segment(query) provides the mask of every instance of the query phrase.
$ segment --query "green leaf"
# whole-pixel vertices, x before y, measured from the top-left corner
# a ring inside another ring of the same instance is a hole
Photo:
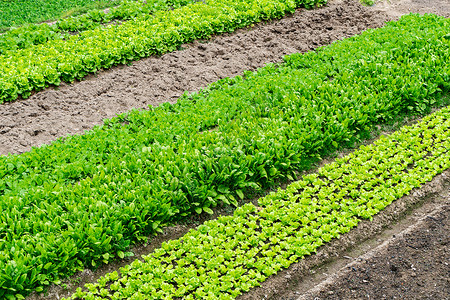
[[[229,189],[228,187],[224,185],[220,185],[218,188],[218,191],[223,194],[225,194],[229,193]]]
[[[236,192],[240,199],[244,199],[244,192],[243,194],[242,190],[238,189],[237,191],[236,189]]]
[[[211,214],[213,214],[213,210],[212,210],[208,207],[203,207],[203,209],[206,213]]]
[[[47,269],[45,270],[49,269],[52,264],[53,263],[49,262],[48,263],[44,265],[44,269]]]
[[[57,279],[58,280],[54,280],[53,283],[53,284],[58,285],[62,284],[61,283],[61,280]]]
[[[127,252],[125,252],[125,256],[128,257],[132,257],[136,255],[132,252],[130,251],[129,251]]]

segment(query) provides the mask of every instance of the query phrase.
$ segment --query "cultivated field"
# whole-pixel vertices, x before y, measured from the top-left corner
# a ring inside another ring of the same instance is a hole
[[[450,65],[450,4],[443,1],[392,1],[366,7],[353,0],[339,1],[236,0],[176,1],[119,2],[86,7],[87,13],[61,18],[68,9],[53,8],[52,17],[46,17],[30,3],[29,11],[35,10],[36,19],[23,26],[4,31],[0,38],[0,203],[0,299],[293,299],[428,298],[443,299],[448,296],[448,229],[450,141]],[[5,17],[3,27],[16,26]]]

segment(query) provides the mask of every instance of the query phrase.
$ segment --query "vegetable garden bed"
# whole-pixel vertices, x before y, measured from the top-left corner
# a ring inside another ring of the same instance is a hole
[[[170,241],[144,258],[144,262],[138,260],[120,270],[121,276],[116,272],[110,273],[101,278],[94,284],[87,284],[85,293],[80,288],[71,299],[232,299],[255,286],[259,286],[262,281],[305,256],[315,252],[317,248],[355,227],[361,219],[371,218],[387,206],[450,167],[450,108],[446,108],[427,117],[415,126],[405,127],[387,138],[383,136],[372,145],[366,146],[347,156],[321,168],[316,174],[308,175],[288,186],[286,190],[280,190],[260,199],[257,206],[248,204],[238,208],[233,215],[206,222],[180,239]]]
[[[3,293],[17,294],[41,287],[86,265],[124,256],[130,243],[191,212],[208,211],[218,203],[233,203],[237,197],[242,197],[247,188],[269,185],[275,180],[292,176],[294,171],[304,169],[321,154],[353,142],[373,124],[388,119],[390,114],[415,111],[424,112],[429,110],[440,90],[447,88],[448,66],[444,63],[449,56],[448,41],[445,36],[449,21],[432,15],[423,17],[412,15],[385,27],[304,55],[292,55],[280,66],[269,65],[255,73],[246,73],[244,78],[226,79],[197,94],[187,95],[175,105],[166,105],[147,112],[132,112],[117,118],[83,136],[75,136],[19,156],[2,157],[1,203],[4,214],[2,226],[6,243],[2,245],[5,272]],[[402,44],[392,38],[400,33]],[[393,92],[383,92],[390,86]],[[408,77],[412,72],[419,78]],[[431,25],[435,31],[425,30]]]
[[[36,23],[59,18],[61,15],[74,13],[91,8],[95,8],[108,7],[120,1],[115,1],[73,0],[54,1],[50,0],[39,1],[33,0],[0,0],[0,30],[28,23]]]
[[[307,1],[277,0],[254,0],[250,1],[208,0],[204,2],[189,3],[185,6],[169,11],[164,10],[156,11],[149,19],[147,15],[133,19],[118,26],[101,27],[84,31],[78,35],[71,36],[64,39],[50,39],[43,44],[31,45],[27,48],[15,50],[5,50],[0,57],[0,103],[16,100],[19,96],[23,98],[28,98],[32,91],[38,91],[50,85],[57,86],[63,81],[72,82],[76,79],[80,80],[90,73],[94,73],[101,69],[107,69],[119,64],[126,64],[144,57],[161,54],[173,51],[185,43],[200,39],[207,39],[214,35],[233,31],[261,21],[284,17],[287,13],[293,13],[297,7],[310,7],[323,5],[326,1],[322,0]]]

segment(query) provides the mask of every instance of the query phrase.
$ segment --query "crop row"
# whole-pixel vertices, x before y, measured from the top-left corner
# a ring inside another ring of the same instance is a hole
[[[319,169],[318,173],[305,176],[302,180],[293,183],[284,190],[279,190],[259,200],[258,206],[247,204],[237,209],[233,216],[226,216],[206,222],[179,239],[166,242],[151,254],[120,269],[120,276],[115,272],[104,275],[94,284],[86,284],[84,292],[80,287],[70,299],[98,300],[103,299],[233,299],[264,281],[268,277],[289,266],[305,256],[315,252],[317,248],[355,227],[361,219],[370,219],[391,203],[450,167],[450,106],[424,119],[415,126],[403,128],[389,137],[383,136],[372,145],[363,147],[351,154]]]
[[[196,2],[196,0],[150,0],[145,2],[130,0],[122,0],[117,6],[110,8],[107,12],[102,9],[94,9],[85,14],[73,17],[66,18],[62,18],[52,25],[46,23],[38,24],[31,24],[16,28],[10,30],[0,36],[0,56],[9,51],[28,48],[37,45],[46,43],[51,40],[61,40],[69,38],[69,33],[79,32],[105,25],[114,21],[135,19],[144,20],[151,18],[154,12],[178,8],[186,5],[190,3]]]
[[[142,1],[124,0],[117,6],[110,9],[106,12],[103,10],[93,10],[83,15],[59,20],[56,25],[59,30],[66,31],[77,32],[98,27],[99,25],[118,20],[128,20],[138,18],[141,20],[145,20],[151,17],[154,12],[159,11],[179,8],[188,4],[198,2],[198,0],[156,0],[140,2]]]
[[[236,198],[243,198],[247,189],[270,185],[276,180],[295,177],[295,171],[304,169],[321,155],[353,142],[369,131],[371,126],[398,114],[411,111],[424,112],[432,106],[440,90],[448,87],[450,66],[446,63],[449,59],[449,41],[443,37],[449,27],[449,20],[431,15],[410,15],[381,29],[367,31],[361,35],[304,55],[286,56],[286,64],[269,65],[253,73],[247,72],[244,77],[222,80],[199,93],[184,96],[175,105],[165,104],[147,111],[134,111],[111,120],[81,136],[72,136],[23,154],[0,157],[0,270],[0,296],[10,293],[25,293],[48,284],[83,268],[124,256],[130,244],[143,239],[166,224],[196,212],[211,212],[211,208],[221,203],[236,204]]]
[[[113,5],[119,1],[109,0],[102,1],[86,0],[61,0],[57,1],[49,0],[24,0],[18,1],[4,0],[0,0],[0,30],[14,26],[18,26],[27,23],[34,23],[41,22],[58,18],[65,13],[69,11],[82,10],[87,8],[99,8]]]
[[[174,10],[166,11],[157,11],[149,18],[145,20],[139,18],[125,22],[119,26],[100,27],[61,39],[50,40],[43,44],[14,51],[5,51],[4,55],[0,56],[0,103],[16,100],[19,96],[23,98],[29,97],[32,91],[38,91],[50,85],[59,85],[61,81],[72,82],[76,79],[81,79],[90,73],[94,73],[101,69],[107,69],[118,64],[125,64],[141,58],[173,51],[183,44],[198,39],[207,39],[213,35],[233,31],[261,21],[282,17],[287,13],[292,13],[296,8],[310,3],[323,4],[326,0],[235,0],[204,0],[206,1],[192,3]]]

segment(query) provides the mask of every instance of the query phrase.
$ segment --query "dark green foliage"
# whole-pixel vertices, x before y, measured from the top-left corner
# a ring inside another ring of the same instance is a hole
[[[432,15],[409,15],[380,29],[367,31],[359,36],[336,43],[307,54],[295,54],[285,58],[286,64],[269,65],[255,72],[246,72],[243,77],[221,80],[201,92],[181,97],[176,105],[165,104],[147,111],[133,111],[110,120],[81,136],[72,136],[23,154],[0,157],[0,269],[7,270],[0,274],[0,297],[9,294],[24,294],[83,268],[123,256],[130,244],[143,239],[163,226],[196,212],[207,211],[220,203],[233,204],[249,189],[272,185],[275,180],[293,177],[296,171],[305,169],[322,155],[335,150],[342,145],[350,145],[373,125],[402,112],[427,112],[442,91],[449,88],[450,64],[449,40],[443,37],[449,32],[450,20]],[[284,13],[286,6],[271,11],[271,16]],[[95,67],[95,56],[82,58]],[[167,30],[165,38],[178,36],[175,31]],[[215,22],[210,24],[220,25],[222,20]],[[131,49],[139,45],[129,43]],[[189,27],[178,27],[187,32]]]
[[[321,246],[349,231],[363,219],[370,219],[394,201],[406,195],[450,167],[450,108],[445,108],[413,126],[406,126],[389,137],[383,136],[372,145],[362,147],[355,152],[319,169],[316,174],[310,174],[291,184],[284,190],[278,190],[259,200],[258,205],[246,204],[235,211],[233,216],[225,216],[206,222],[179,239],[165,242],[141,261],[137,260],[115,272],[106,274],[95,283],[86,283],[84,292],[80,287],[70,299],[218,299],[224,300],[233,299],[261,283],[270,276],[313,253]]]

